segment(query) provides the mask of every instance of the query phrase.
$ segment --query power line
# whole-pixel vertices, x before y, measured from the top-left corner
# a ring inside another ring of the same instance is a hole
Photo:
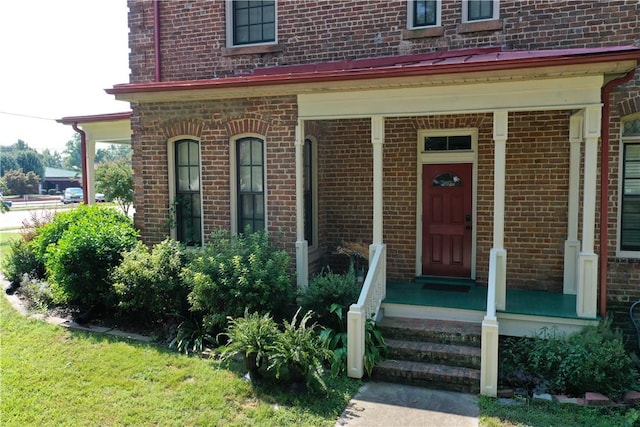
[[[27,118],[43,120],[52,121],[56,121],[56,119],[38,116],[24,114],[0,111],[0,114]]]

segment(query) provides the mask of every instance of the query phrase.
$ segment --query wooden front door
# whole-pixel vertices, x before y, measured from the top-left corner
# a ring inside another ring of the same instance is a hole
[[[472,164],[466,163],[458,164],[429,164],[423,165],[422,174],[423,192],[422,261],[422,274],[439,276],[470,277],[471,273],[472,231],[473,218],[472,205]]]

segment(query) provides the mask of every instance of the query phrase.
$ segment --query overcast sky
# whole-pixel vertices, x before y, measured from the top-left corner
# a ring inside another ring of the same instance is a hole
[[[104,89],[129,81],[127,10],[126,0],[6,0],[0,2],[0,145],[10,145],[21,139],[40,152],[45,148],[62,152],[66,143],[75,134],[71,127],[56,123],[55,120],[66,116],[86,115],[129,111],[129,105],[105,93]]]

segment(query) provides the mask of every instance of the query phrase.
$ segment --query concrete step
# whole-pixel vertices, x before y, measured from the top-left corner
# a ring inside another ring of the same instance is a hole
[[[391,339],[385,339],[388,346],[388,355],[389,359],[394,359],[455,366],[465,367],[475,369],[480,369],[481,349],[477,347],[426,342],[411,341]]]
[[[388,359],[376,365],[371,376],[374,380],[413,385],[428,388],[476,394],[480,392],[480,370],[461,367],[455,367],[411,361]]]
[[[400,317],[386,317],[376,324],[385,338],[409,341],[418,341],[439,343],[443,344],[460,345],[476,347],[480,347],[481,339],[481,324],[477,323],[423,319]]]

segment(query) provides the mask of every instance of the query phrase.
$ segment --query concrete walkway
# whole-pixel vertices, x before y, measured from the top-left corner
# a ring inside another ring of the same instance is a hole
[[[378,426],[395,426],[410,427],[414,426],[431,427],[477,427],[479,423],[479,409],[477,396],[468,394],[425,389],[419,387],[377,382],[370,382],[365,384],[353,398],[337,422],[335,427]]]

